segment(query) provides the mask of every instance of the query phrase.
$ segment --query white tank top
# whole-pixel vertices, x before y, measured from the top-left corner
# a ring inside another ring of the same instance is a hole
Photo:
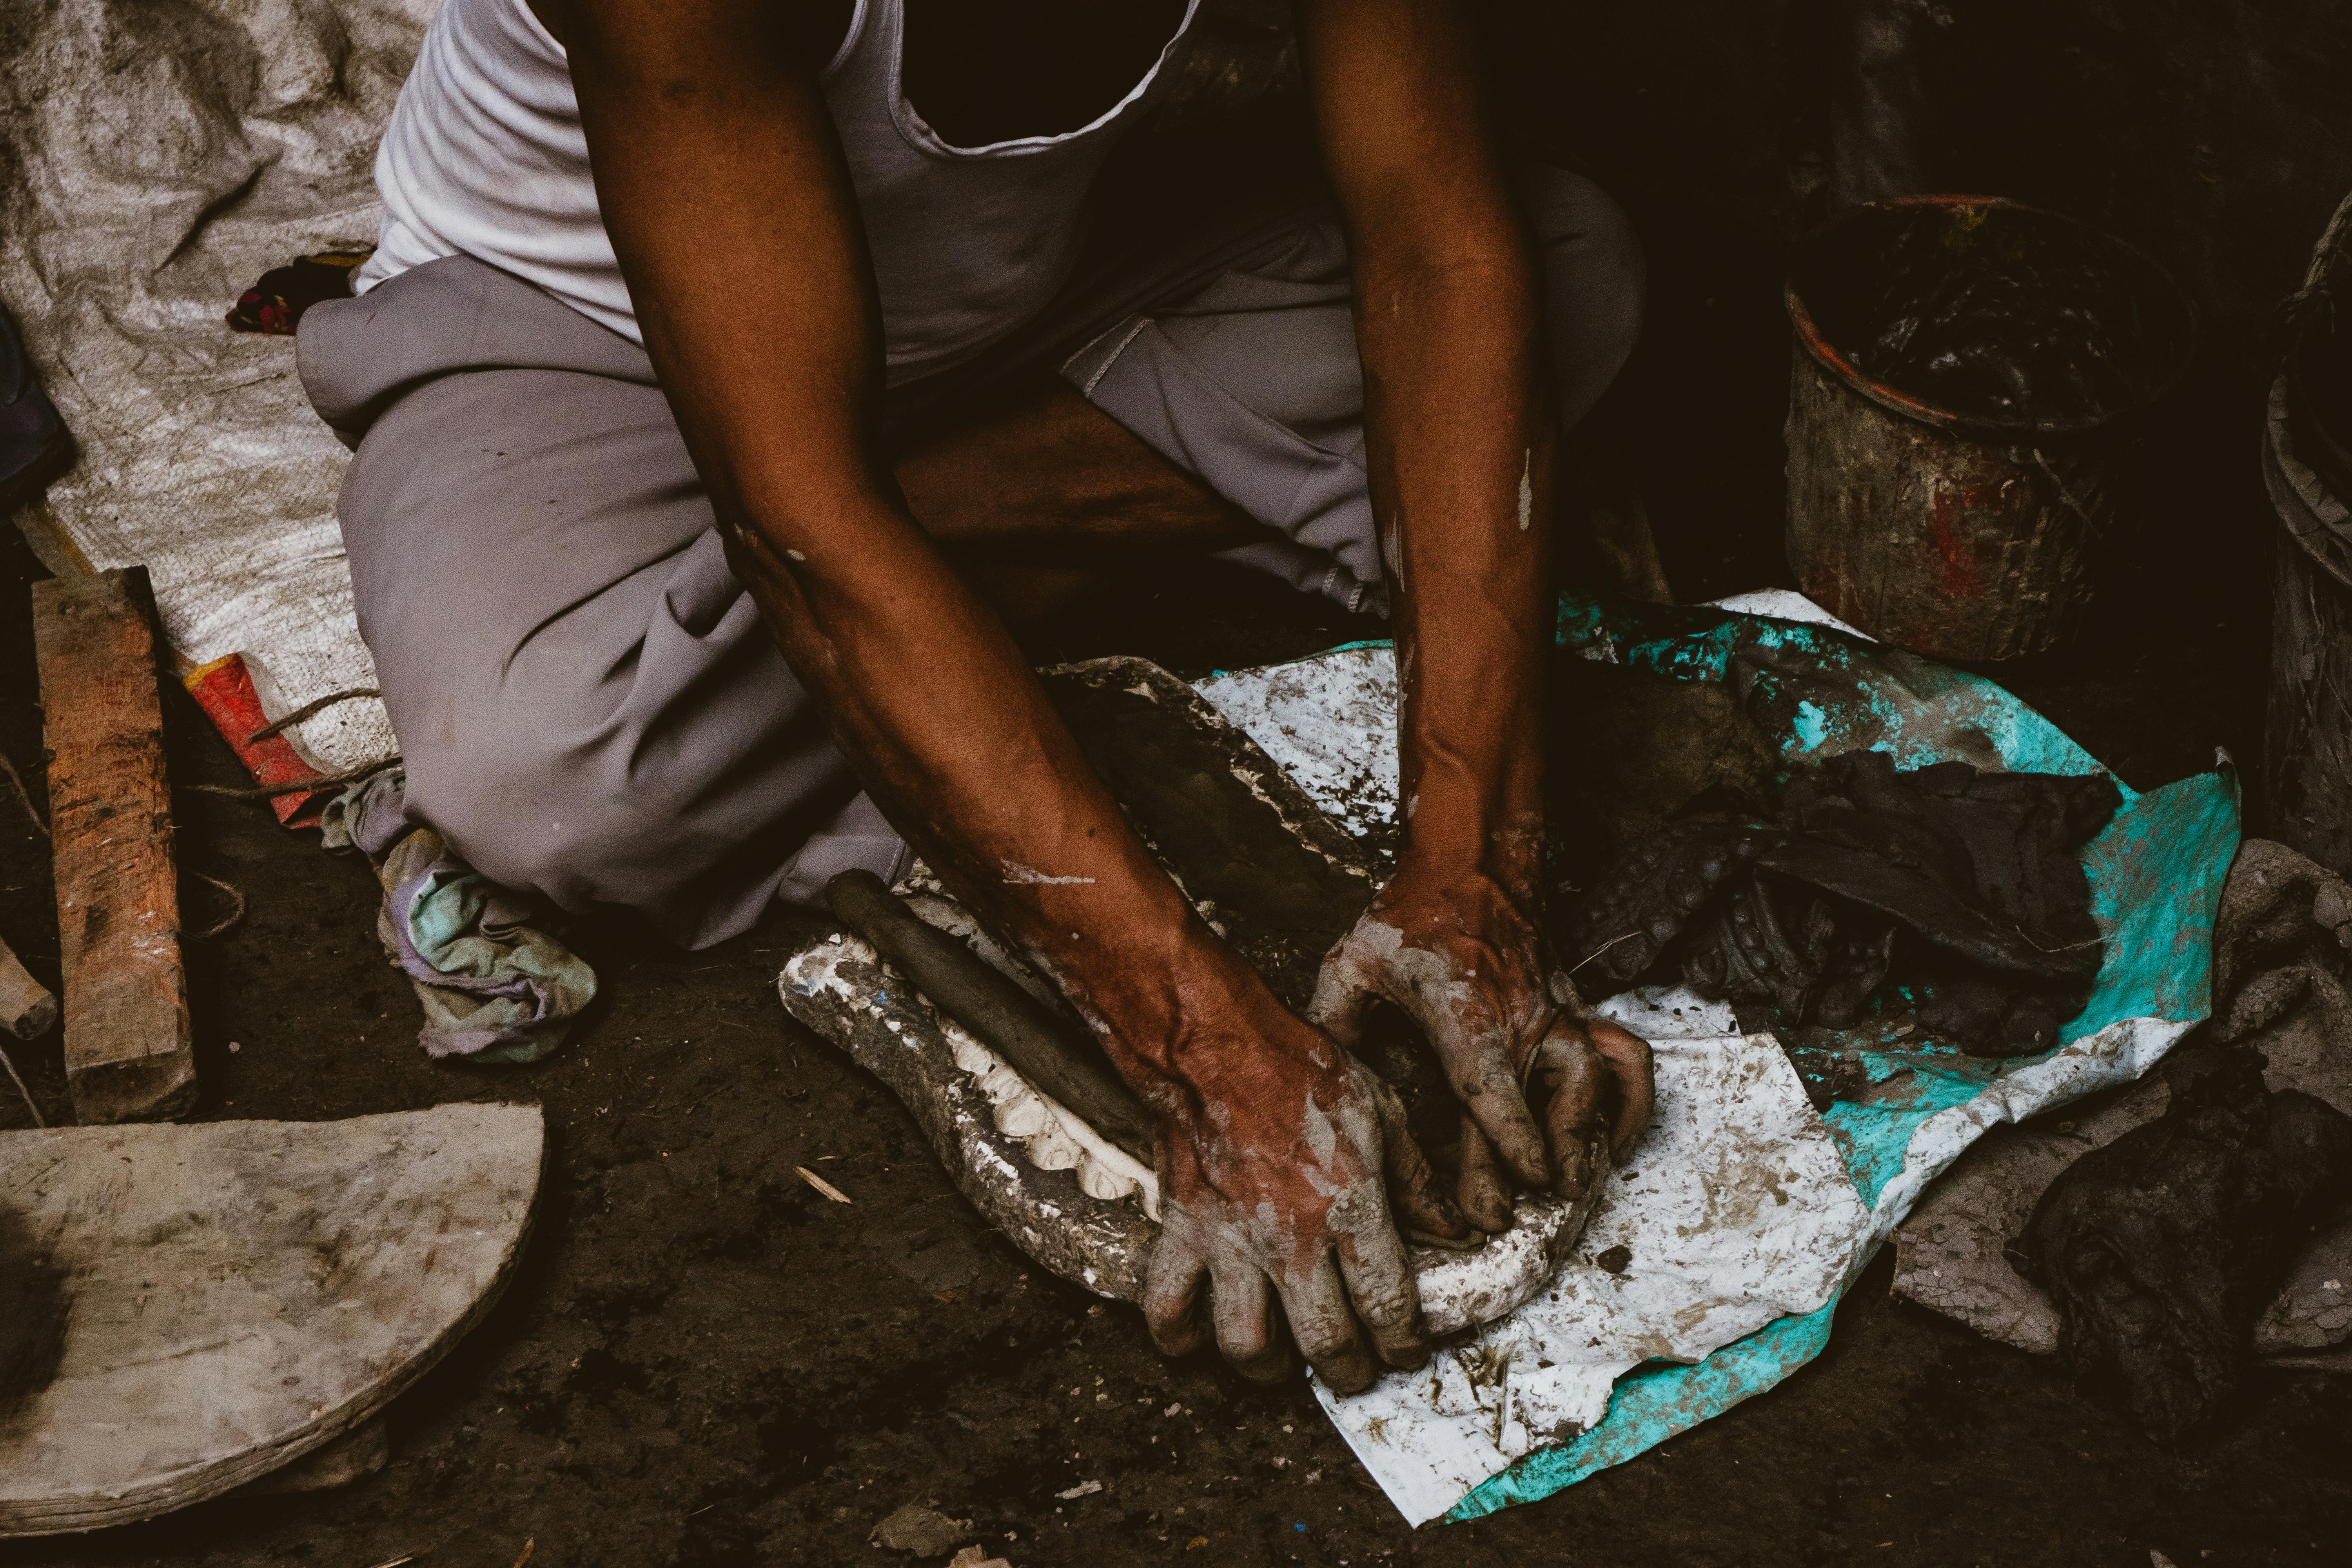
[[[903,0],[859,0],[842,44],[819,79],[845,152],[877,278],[890,384],[898,384],[967,360],[1040,310],[1070,273],[1084,238],[1084,202],[1097,172],[1135,110],[1176,76],[1171,58],[1191,26],[1199,0],[1189,0],[1175,36],[1137,86],[1091,122],[1065,135],[1018,138],[971,149],[948,146],[907,102],[902,89]],[[446,0],[428,30],[378,152],[375,174],[384,210],[377,251],[359,270],[354,288],[362,292],[401,271],[446,256],[467,255],[520,277],[632,341],[643,341],[597,202],[566,53],[523,0]],[[775,258],[745,258],[749,268]]]

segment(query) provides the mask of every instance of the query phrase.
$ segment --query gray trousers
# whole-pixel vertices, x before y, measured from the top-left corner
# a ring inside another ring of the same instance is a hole
[[[316,408],[357,449],[338,502],[362,629],[405,763],[407,810],[491,879],[573,910],[632,907],[671,940],[698,948],[748,930],[772,898],[818,904],[830,876],[858,866],[895,879],[908,851],[859,785],[726,562],[708,500],[644,351],[519,279],[467,258],[451,258],[396,276],[359,299],[312,307],[297,339],[301,376]],[[1343,240],[1328,210],[1311,209],[1171,268],[1162,257],[1121,300],[1116,278],[1072,305],[1055,356],[1071,384],[1156,450],[1267,526],[1266,538],[1226,553],[1354,609],[1384,610],[1387,597],[1364,472],[1361,393]],[[1591,406],[1629,354],[1640,321],[1643,270],[1622,213],[1591,183],[1558,170],[1528,170],[1521,184],[1545,265],[1555,374],[1569,424]],[[901,406],[920,401],[920,384],[891,394]]]

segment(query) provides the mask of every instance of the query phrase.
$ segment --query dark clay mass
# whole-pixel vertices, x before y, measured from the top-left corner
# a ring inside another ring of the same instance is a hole
[[[1372,858],[1300,797],[1291,825],[1265,797],[1240,783],[1237,768],[1258,779],[1269,794],[1280,771],[1237,729],[1187,722],[1175,705],[1201,701],[1181,683],[1137,661],[1112,679],[1100,666],[1046,672],[1044,685],[1089,762],[1114,793],[1131,823],[1194,899],[1211,900],[1233,946],[1254,964],[1287,1005],[1299,1009],[1311,998],[1323,954],[1354,924],[1377,886]]]
[[[2141,405],[2163,391],[2184,357],[2190,328],[2170,291],[2147,258],[2078,223],[2023,207],[1973,204],[1857,208],[1815,237],[1800,263],[1794,284],[1826,341],[1864,375],[1964,419],[2049,427],[2087,425]]]
[[[2080,1158],[2053,1183],[2009,1252],[2013,1266],[2048,1289],[2062,1313],[2061,1352],[2079,1376],[2116,1388],[2132,1412],[2155,1435],[2167,1438],[2201,1425],[2218,1413],[2238,1387],[2250,1353],[2250,1327],[2314,1227],[2352,1190],[2352,1120],[2318,1099],[2297,1091],[2265,1092],[2258,1053],[2219,1053],[2201,1070],[2176,1078],[2173,1100],[2163,1116]]]
[[[1773,747],[1729,687],[1717,682],[1682,679],[1559,651],[1552,659],[1547,678],[1547,763],[1553,793],[1550,816],[1560,827],[1554,848],[1554,871],[1580,883],[1617,864],[1629,850],[1650,842],[1665,824],[1688,820],[1748,822],[1765,810],[1775,793],[1779,762]]]
[[[1580,981],[1602,994],[1647,980],[1675,980],[1781,1026],[1855,1024],[1889,978],[1912,986],[1931,1037],[1990,1057],[2030,1053],[2053,1045],[2058,1026],[2079,1012],[2099,967],[2101,945],[2080,860],[2081,847],[2110,819],[2121,798],[2110,779],[1982,773],[1958,763],[1899,773],[1885,753],[1858,751],[1794,773],[1774,804],[1748,814],[1696,805],[1695,816],[1663,826],[1631,846],[1570,902],[1559,940]]]

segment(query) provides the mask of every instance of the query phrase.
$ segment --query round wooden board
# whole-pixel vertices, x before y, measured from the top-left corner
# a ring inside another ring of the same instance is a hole
[[[284,1465],[360,1425],[425,1372],[491,1307],[519,1258],[531,1218],[544,1146],[543,1116],[535,1106],[457,1104],[317,1124],[257,1121],[68,1128],[0,1134],[0,1251],[43,1260],[54,1288],[14,1310],[62,1313],[61,1331],[0,1404],[0,1537],[84,1531],[142,1519],[219,1495]]]

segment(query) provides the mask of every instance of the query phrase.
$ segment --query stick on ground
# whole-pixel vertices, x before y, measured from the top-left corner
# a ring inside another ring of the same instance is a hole
[[[0,940],[0,1027],[24,1040],[34,1040],[46,1033],[58,1018],[58,999],[26,971],[5,940]]]
[[[170,1119],[190,1108],[194,1089],[153,628],[143,567],[36,584],[32,592],[35,637],[48,752],[50,821],[59,913],[66,1069],[76,1114],[84,1124]]]

